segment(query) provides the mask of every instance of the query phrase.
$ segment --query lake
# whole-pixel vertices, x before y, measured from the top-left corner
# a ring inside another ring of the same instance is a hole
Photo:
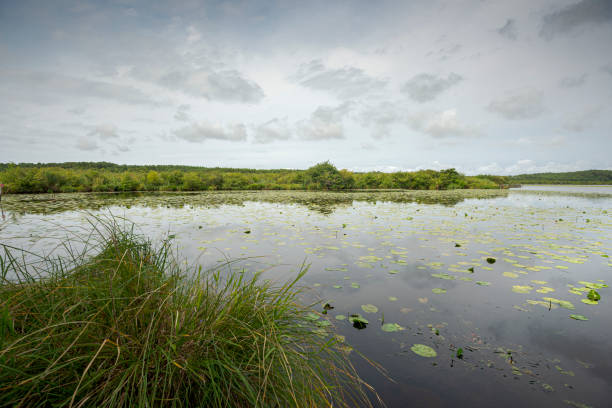
[[[612,376],[612,291],[607,285],[612,282],[612,186],[530,186],[522,189],[433,192],[213,192],[209,193],[13,195],[2,197],[1,243],[41,253],[62,255],[66,250],[62,243],[91,231],[90,217],[112,214],[137,223],[138,230],[154,239],[172,239],[183,263],[223,269],[231,258],[233,267],[262,273],[262,279],[285,280],[293,278],[303,262],[311,266],[301,283],[309,288],[301,300],[321,312],[326,302],[334,307],[317,320],[328,319],[355,350],[350,355],[363,378],[374,386],[388,407],[487,407],[546,406],[609,407]],[[436,357],[422,357],[418,344],[434,349]],[[347,317],[358,314],[369,323],[352,325]],[[365,361],[359,353],[385,368],[382,372]],[[598,302],[587,297],[591,289],[601,294]]]

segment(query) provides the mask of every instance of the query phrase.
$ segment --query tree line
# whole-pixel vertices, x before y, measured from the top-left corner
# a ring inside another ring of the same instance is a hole
[[[184,166],[143,166],[121,165],[103,162],[91,163],[84,162],[78,163],[66,163],[32,164],[0,164],[0,183],[4,183],[4,193],[110,192],[145,191],[194,191],[217,190],[324,190],[379,189],[444,190],[471,188],[499,188],[501,184],[494,180],[492,176],[474,177],[466,176],[453,169],[387,173],[379,172],[352,172],[344,169],[338,170],[333,164],[326,162],[319,163],[306,170],[266,170],[198,167]]]

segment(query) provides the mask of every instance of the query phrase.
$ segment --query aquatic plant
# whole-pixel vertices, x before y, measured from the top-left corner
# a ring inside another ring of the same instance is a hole
[[[308,269],[304,265],[294,279],[278,287],[231,268],[231,264],[208,272],[198,269],[191,276],[176,262],[169,238],[156,246],[149,240],[135,233],[133,228],[120,228],[115,220],[91,223],[96,233],[83,243],[84,249],[68,245],[70,259],[39,258],[39,262],[24,264],[17,249],[4,245],[0,265],[0,406],[90,406],[103,407],[158,406],[257,407],[270,406],[371,406],[364,391],[368,386],[359,379],[341,344],[326,325],[315,325],[307,319],[309,310],[295,302],[300,290],[296,284]]]

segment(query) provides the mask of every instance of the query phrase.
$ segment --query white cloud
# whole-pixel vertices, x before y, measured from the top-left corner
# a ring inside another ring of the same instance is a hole
[[[81,138],[77,141],[76,146],[76,148],[83,151],[93,151],[98,149],[99,147],[96,142],[95,140],[92,140],[88,138]]]
[[[246,140],[247,136],[246,128],[244,124],[238,124],[226,126],[218,124],[213,124],[206,122],[192,124],[174,131],[174,135],[178,138],[193,143],[201,143],[207,140],[221,140],[237,142]]]
[[[185,122],[189,121],[190,118],[188,112],[189,111],[191,107],[187,104],[183,104],[178,107],[174,117],[177,121],[181,121]]]
[[[480,127],[470,126],[463,123],[458,119],[457,111],[453,108],[439,112],[421,112],[413,114],[409,114],[406,119],[408,126],[415,130],[426,134],[435,138],[460,137],[473,137],[481,135]]]
[[[344,139],[343,117],[350,111],[350,104],[345,103],[336,107],[322,106],[318,107],[311,115],[309,119],[298,122],[297,127],[297,132],[301,140],[317,141],[335,139]]]
[[[275,141],[285,141],[291,139],[291,131],[289,128],[286,118],[278,119],[280,118],[275,118],[255,127],[255,132],[254,139],[255,143],[259,143],[263,144],[267,143],[271,143]]]
[[[88,136],[92,136],[97,137],[102,140],[112,139],[119,138],[118,129],[116,125],[110,124],[101,124],[94,127],[88,134]]]

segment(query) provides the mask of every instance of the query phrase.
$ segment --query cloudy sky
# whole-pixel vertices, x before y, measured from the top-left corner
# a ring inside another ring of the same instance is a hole
[[[131,164],[173,164],[265,168],[303,168],[327,159],[343,169],[383,171],[454,167],[467,174],[612,169],[612,0],[558,0],[272,1],[54,1],[0,1],[0,162],[108,161]]]

